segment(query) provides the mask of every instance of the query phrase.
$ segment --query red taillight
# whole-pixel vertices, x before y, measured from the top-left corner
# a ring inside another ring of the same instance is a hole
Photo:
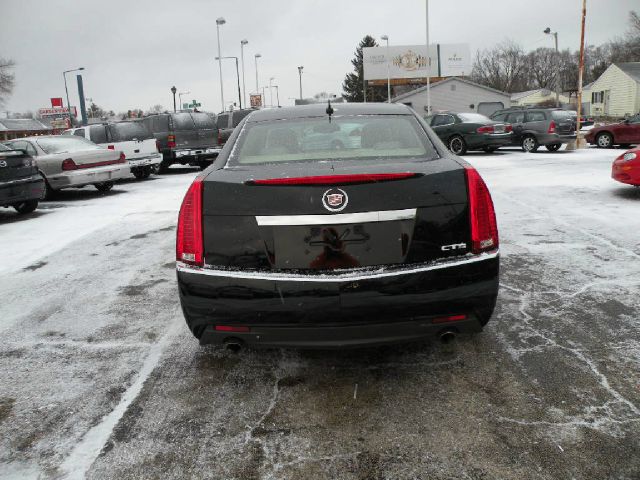
[[[476,129],[477,133],[494,133],[494,127],[491,125],[486,125],[488,126],[483,126]]]
[[[183,200],[180,210],[178,220],[176,247],[176,259],[177,261],[199,266],[203,266],[203,246],[202,223],[202,200],[203,182],[202,178],[197,177],[190,186]]]
[[[251,180],[247,180],[246,184],[251,185],[339,185],[361,183],[369,183],[405,179],[412,178],[420,175],[420,174],[409,172],[401,173],[365,174],[328,175],[320,176],[292,177]]]
[[[169,148],[173,148],[176,147],[175,139],[175,135],[170,135],[172,134],[168,135],[168,146]]]
[[[123,151],[122,153],[121,151],[119,159],[120,163],[126,163],[126,156]]]
[[[513,128],[511,124],[506,124],[504,128],[504,130],[507,134],[508,133],[513,131]]]
[[[108,146],[107,148],[111,150],[115,150],[115,145],[108,145]]]
[[[472,252],[477,254],[486,251],[498,249],[499,244],[498,231],[494,208],[490,193],[485,183],[478,173],[473,167],[467,166],[466,171],[467,186],[469,199]]]
[[[467,318],[468,317],[464,314],[459,314],[461,315],[453,315],[441,317],[434,318],[432,321],[433,324],[445,323],[450,322],[466,320]]]
[[[76,163],[70,158],[66,159],[62,162],[62,169],[63,171],[76,170],[78,167]]]
[[[223,145],[224,143],[224,139],[223,141],[222,135],[220,131],[218,131],[217,140],[218,145]]]
[[[216,331],[235,332],[248,332],[250,331],[250,327],[244,326],[236,326],[222,325],[218,325],[214,327]]]
[[[549,125],[548,132],[546,133],[555,133],[556,125],[554,121],[552,120]]]

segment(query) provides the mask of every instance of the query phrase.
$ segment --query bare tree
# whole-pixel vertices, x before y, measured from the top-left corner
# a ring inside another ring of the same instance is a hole
[[[478,51],[472,68],[471,79],[479,83],[507,92],[513,92],[523,90],[528,86],[528,82],[526,78],[527,62],[527,56],[519,45],[510,40],[508,40],[491,49]]]
[[[629,35],[632,36],[640,36],[640,16],[637,12],[633,11],[629,11],[629,20],[630,28]]]
[[[555,88],[557,75],[559,58],[554,49],[548,48],[539,48],[527,54],[527,62],[525,74],[529,83],[525,89],[542,88],[553,90]]]
[[[16,64],[13,60],[0,57],[0,105],[4,104],[7,97],[11,95],[15,84],[15,76],[12,70]]]
[[[161,113],[165,110],[163,106],[159,104],[156,104],[147,111],[150,113]]]

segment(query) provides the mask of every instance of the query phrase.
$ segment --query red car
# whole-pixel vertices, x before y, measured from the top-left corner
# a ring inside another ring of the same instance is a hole
[[[629,150],[617,157],[612,166],[612,178],[620,182],[636,186],[640,186],[640,147],[636,147],[636,148]]]
[[[612,148],[614,145],[629,146],[633,144],[640,144],[640,113],[627,119],[620,123],[601,126],[592,128],[585,136],[586,141],[591,144],[595,144],[598,148]]]

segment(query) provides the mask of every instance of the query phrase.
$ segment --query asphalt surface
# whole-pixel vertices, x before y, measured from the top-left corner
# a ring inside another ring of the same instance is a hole
[[[493,192],[500,227],[502,260],[501,289],[496,314],[482,333],[447,345],[431,342],[347,351],[246,350],[236,353],[198,345],[187,330],[178,304],[174,266],[175,219],[181,198],[196,171],[180,168],[145,182],[126,182],[104,196],[89,188],[64,193],[27,219],[0,209],[0,249],[5,267],[0,285],[0,478],[181,479],[638,479],[640,474],[640,189],[622,186],[609,179],[611,162],[621,151],[592,150],[578,152],[469,154],[466,158],[480,170]]]

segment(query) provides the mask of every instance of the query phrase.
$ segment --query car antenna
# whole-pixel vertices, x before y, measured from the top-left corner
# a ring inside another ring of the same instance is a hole
[[[331,117],[334,112],[334,110],[332,106],[331,107],[330,98],[328,101],[328,105],[326,109],[326,112],[329,117],[329,123],[331,123]]]

